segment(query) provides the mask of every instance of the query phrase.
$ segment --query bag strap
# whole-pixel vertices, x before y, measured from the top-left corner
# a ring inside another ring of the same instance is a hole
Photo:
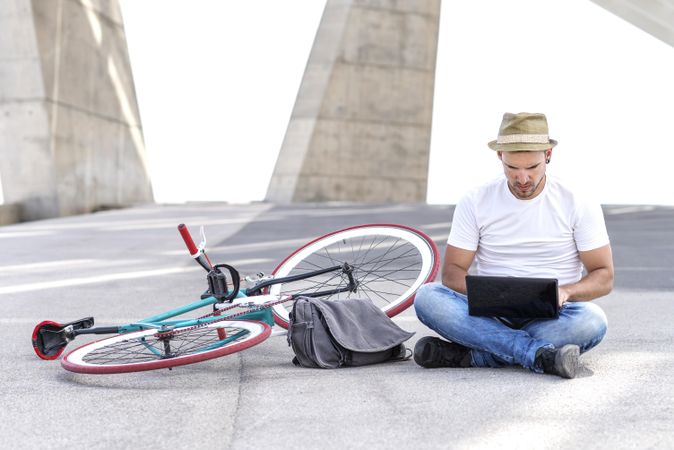
[[[398,355],[394,356],[389,360],[394,361],[406,361],[413,357],[413,351],[409,348],[405,347],[402,343],[401,345],[402,348]]]

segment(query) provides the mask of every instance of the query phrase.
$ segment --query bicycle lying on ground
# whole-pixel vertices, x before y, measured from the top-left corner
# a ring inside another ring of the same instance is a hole
[[[202,228],[200,245],[196,246],[186,226],[181,224],[178,229],[191,255],[207,272],[208,288],[200,300],[139,321],[117,326],[95,327],[93,316],[64,324],[45,320],[35,327],[32,336],[33,349],[40,358],[48,360],[58,359],[68,343],[80,335],[114,334],[114,336],[86,344],[67,353],[61,360],[61,365],[68,371],[91,374],[122,373],[167,368],[199,362],[240,351],[256,345],[269,337],[274,323],[287,329],[292,301],[301,296],[338,300],[352,297],[369,298],[391,318],[412,304],[416,291],[421,285],[434,279],[439,265],[438,250],[432,240],[422,232],[402,225],[388,224],[372,224],[356,226],[333,232],[318,238],[301,247],[282,261],[269,276],[247,277],[248,287],[241,287],[241,277],[235,268],[226,264],[212,264],[205,251],[206,239]],[[195,318],[178,320],[168,320],[208,306],[212,311]]]

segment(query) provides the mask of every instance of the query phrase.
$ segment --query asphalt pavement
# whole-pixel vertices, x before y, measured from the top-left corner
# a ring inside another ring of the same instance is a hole
[[[160,448],[349,448],[537,448],[621,449],[626,448],[674,449],[674,207],[608,206],[604,208],[616,266],[615,290],[597,302],[609,317],[609,331],[601,345],[582,356],[582,374],[573,380],[531,373],[521,368],[491,369],[422,369],[412,361],[336,370],[303,369],[291,365],[292,353],[283,336],[275,336],[246,351],[202,363],[166,370],[117,375],[78,375],[63,370],[58,361],[42,361],[34,355],[29,339],[36,323],[46,319],[63,322],[93,315],[98,325],[112,325],[140,318],[195,300],[206,287],[204,273],[187,254],[175,227],[179,223],[206,227],[210,259],[235,265],[242,273],[271,272],[277,263],[302,243],[333,230],[363,223],[402,223],[427,232],[443,250],[453,211],[453,206],[336,204],[279,206],[267,204],[235,205],[207,203],[170,206],[153,205],[0,227],[0,334],[5,343],[0,350],[2,372],[0,428],[4,448]],[[394,319],[403,328],[416,332],[409,345],[431,332],[418,322],[412,307]]]

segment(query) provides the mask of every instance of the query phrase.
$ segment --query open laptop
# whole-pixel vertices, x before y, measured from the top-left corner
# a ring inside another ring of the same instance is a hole
[[[470,316],[482,316],[512,318],[558,318],[559,314],[557,279],[489,276],[467,275],[466,279],[469,310]]]

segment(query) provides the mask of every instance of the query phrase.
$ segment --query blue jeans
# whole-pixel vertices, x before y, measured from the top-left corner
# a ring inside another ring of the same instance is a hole
[[[420,321],[446,339],[471,348],[472,366],[479,367],[500,367],[517,364],[540,373],[541,369],[534,367],[535,352],[542,347],[549,348],[558,348],[567,344],[579,345],[581,353],[590,350],[601,341],[607,331],[607,319],[601,308],[595,304],[588,302],[568,302],[563,305],[558,319],[514,320],[508,326],[502,319],[487,317],[475,317],[468,314],[467,296],[454,291],[439,283],[432,283],[422,286],[417,292],[414,303],[417,315]]]

